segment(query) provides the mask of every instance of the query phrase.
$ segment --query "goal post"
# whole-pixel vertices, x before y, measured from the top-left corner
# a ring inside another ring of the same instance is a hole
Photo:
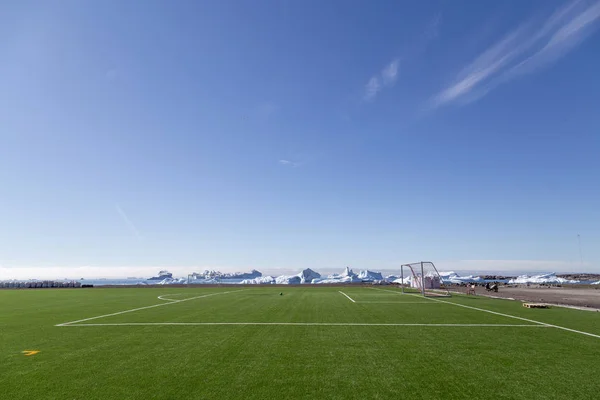
[[[419,294],[423,296],[438,297],[450,297],[450,292],[444,283],[440,274],[433,262],[427,261],[411,263],[401,265],[401,279],[400,284],[402,293],[413,294]]]

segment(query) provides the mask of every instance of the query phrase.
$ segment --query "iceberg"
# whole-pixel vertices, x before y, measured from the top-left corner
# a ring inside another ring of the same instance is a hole
[[[458,274],[456,272],[452,271],[440,271],[439,274],[442,278],[446,278],[454,276],[458,276]]]
[[[363,281],[360,279],[355,275],[351,276],[347,276],[334,278],[329,277],[325,279],[313,279],[312,284],[328,284],[349,283],[359,283]]]
[[[327,278],[323,279],[313,279],[312,282],[314,284],[328,284],[351,283],[359,283],[363,281],[347,266],[344,271],[340,274],[330,274]]]
[[[471,275],[461,276],[453,271],[439,271],[439,278],[441,278],[441,283],[446,284],[455,284],[478,283],[482,283],[486,281],[485,279],[480,276]],[[401,284],[411,284],[411,275],[406,276],[405,274],[403,283],[401,277],[398,277],[390,282]],[[430,280],[434,280],[438,279],[437,274],[433,271],[429,271],[425,274],[425,278],[430,278]]]
[[[221,283],[221,281],[217,279],[213,278],[209,278],[207,279],[194,279],[189,281],[190,284],[217,284]]]
[[[152,281],[154,281],[159,280],[157,281],[162,281],[166,279],[172,278],[172,273],[166,270],[163,270],[159,272],[158,276],[152,277],[147,280]]]
[[[471,275],[463,276],[458,275],[455,271],[440,271],[439,273],[442,283],[447,284],[455,284],[476,283],[480,283],[485,282],[485,279],[480,276]],[[426,274],[426,277],[435,278],[435,274],[431,271]]]
[[[271,284],[275,283],[276,279],[274,277],[270,276],[266,276],[264,277],[257,277],[253,279],[245,279],[240,282],[240,284]]]
[[[311,283],[314,279],[318,279],[322,276],[320,274],[308,268],[296,275],[288,276],[283,275],[275,278],[275,283],[280,284],[300,284]]]
[[[378,281],[384,280],[383,279],[383,275],[379,272],[375,272],[367,270],[363,270],[358,274],[358,278],[365,282]]]
[[[301,283],[301,279],[299,275],[288,276],[282,275],[284,276],[279,276],[275,278],[275,283],[278,284],[299,284]]]
[[[581,282],[577,280],[571,280],[559,277],[556,276],[556,273],[547,273],[549,274],[532,275],[534,276],[526,275],[521,275],[508,281],[509,284],[566,284],[575,284]]]
[[[299,285],[305,283],[312,283],[313,280],[317,280],[321,278],[321,274],[318,273],[309,268],[308,268],[296,275],[283,275],[276,277],[274,282],[269,283],[275,283],[279,285]]]
[[[276,277],[268,276],[264,277],[260,276],[249,279],[245,279],[236,283],[243,284],[301,284],[310,283],[314,280],[318,280],[322,276],[318,273],[308,268],[295,275],[283,275]]]
[[[247,273],[241,272],[227,273],[223,273],[219,271],[211,270],[206,270],[201,273],[195,272],[191,274],[191,279],[194,280],[220,279],[229,279],[233,280],[236,279],[240,280],[247,279],[253,279],[257,278],[262,277],[262,273],[259,271],[253,269],[251,272]]]
[[[460,276],[456,273],[452,271],[448,272],[441,272],[439,273],[443,283],[448,284],[455,284],[474,283],[478,283],[485,282],[483,278],[479,276],[470,275],[466,276]]]
[[[399,278],[396,279],[390,282],[398,284],[410,285],[411,283],[411,278],[410,276],[408,277],[404,277],[404,279],[400,278]]]
[[[188,281],[184,278],[166,278],[161,281],[156,283],[156,284],[161,285],[180,284],[184,284]]]
[[[297,275],[300,277],[301,281],[300,283],[304,284],[305,283],[310,283],[313,281],[312,280],[321,278],[320,274],[314,271],[309,268],[307,268]]]
[[[348,267],[346,267],[344,271],[340,274],[334,273],[330,275],[327,276],[327,280],[330,280],[335,281],[350,277],[354,277],[357,275]]]

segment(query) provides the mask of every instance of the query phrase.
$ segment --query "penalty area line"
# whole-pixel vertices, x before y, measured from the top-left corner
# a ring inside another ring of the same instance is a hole
[[[191,300],[225,294],[243,291],[249,289],[243,289],[239,290],[214,293],[179,300],[173,300],[169,302],[165,303],[156,304],[148,306],[131,309],[104,315],[96,316],[84,319],[62,323],[54,326],[60,327],[69,326],[82,322],[123,314],[142,310],[174,304]]]
[[[235,325],[246,326],[250,325],[259,326],[358,326],[401,327],[507,327],[547,328],[550,326],[535,324],[531,325],[521,324],[454,324],[402,323],[328,323],[294,322],[154,322],[149,322],[145,323],[96,323],[76,324],[62,325],[72,327],[128,326],[220,326],[231,326]]]

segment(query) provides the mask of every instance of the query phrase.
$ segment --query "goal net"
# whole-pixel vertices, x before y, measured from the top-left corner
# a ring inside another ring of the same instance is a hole
[[[419,294],[425,296],[444,296],[449,297],[450,293],[443,281],[434,263],[427,261],[405,264],[401,265],[401,287],[402,293],[408,293]]]

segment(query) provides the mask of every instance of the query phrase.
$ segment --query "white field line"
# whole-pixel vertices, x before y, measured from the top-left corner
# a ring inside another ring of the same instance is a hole
[[[396,301],[397,302],[391,301],[359,301],[361,300],[355,302],[358,304],[366,303],[375,304],[429,304],[433,305],[436,303],[432,303],[429,301],[404,301],[400,302]]]
[[[182,300],[168,299],[170,298],[165,298],[163,297],[167,295],[162,295],[157,297],[157,298],[161,300],[169,301],[174,302],[178,302]]]
[[[341,291],[338,292],[340,293],[346,297],[351,301],[354,303],[356,303],[356,301],[354,300],[349,296],[343,292]]]
[[[461,304],[432,298],[424,297],[431,301],[443,303],[457,306],[478,311],[484,312],[506,317],[520,320],[532,323],[538,324],[563,330],[580,334],[600,339],[600,335],[593,334],[588,332],[581,331],[565,327],[525,318],[503,313]],[[372,288],[372,289],[390,292],[389,290]],[[418,294],[413,296],[419,296]]]
[[[174,293],[157,296],[158,299],[166,301],[178,302],[187,299],[175,299],[167,298],[164,296],[171,296],[176,295],[174,296],[188,295],[192,293]]]
[[[126,310],[109,314],[102,315],[79,320],[68,322],[63,323],[55,325],[60,327],[63,326],[70,326],[70,325],[86,321],[112,316],[128,313],[151,308],[164,306],[174,304],[181,302],[218,295],[232,293],[247,290],[249,289],[241,289],[241,290],[213,293],[180,300],[167,302],[133,309]]]
[[[511,327],[548,328],[549,326],[536,324],[532,325],[520,324],[438,324],[416,323],[412,324],[408,323],[321,323],[299,322],[157,322],[155,323],[150,322],[146,323],[97,323],[61,325],[64,326],[78,327],[91,326],[175,326],[225,326],[240,325],[245,326],[249,325],[260,326],[373,326],[396,327]]]

